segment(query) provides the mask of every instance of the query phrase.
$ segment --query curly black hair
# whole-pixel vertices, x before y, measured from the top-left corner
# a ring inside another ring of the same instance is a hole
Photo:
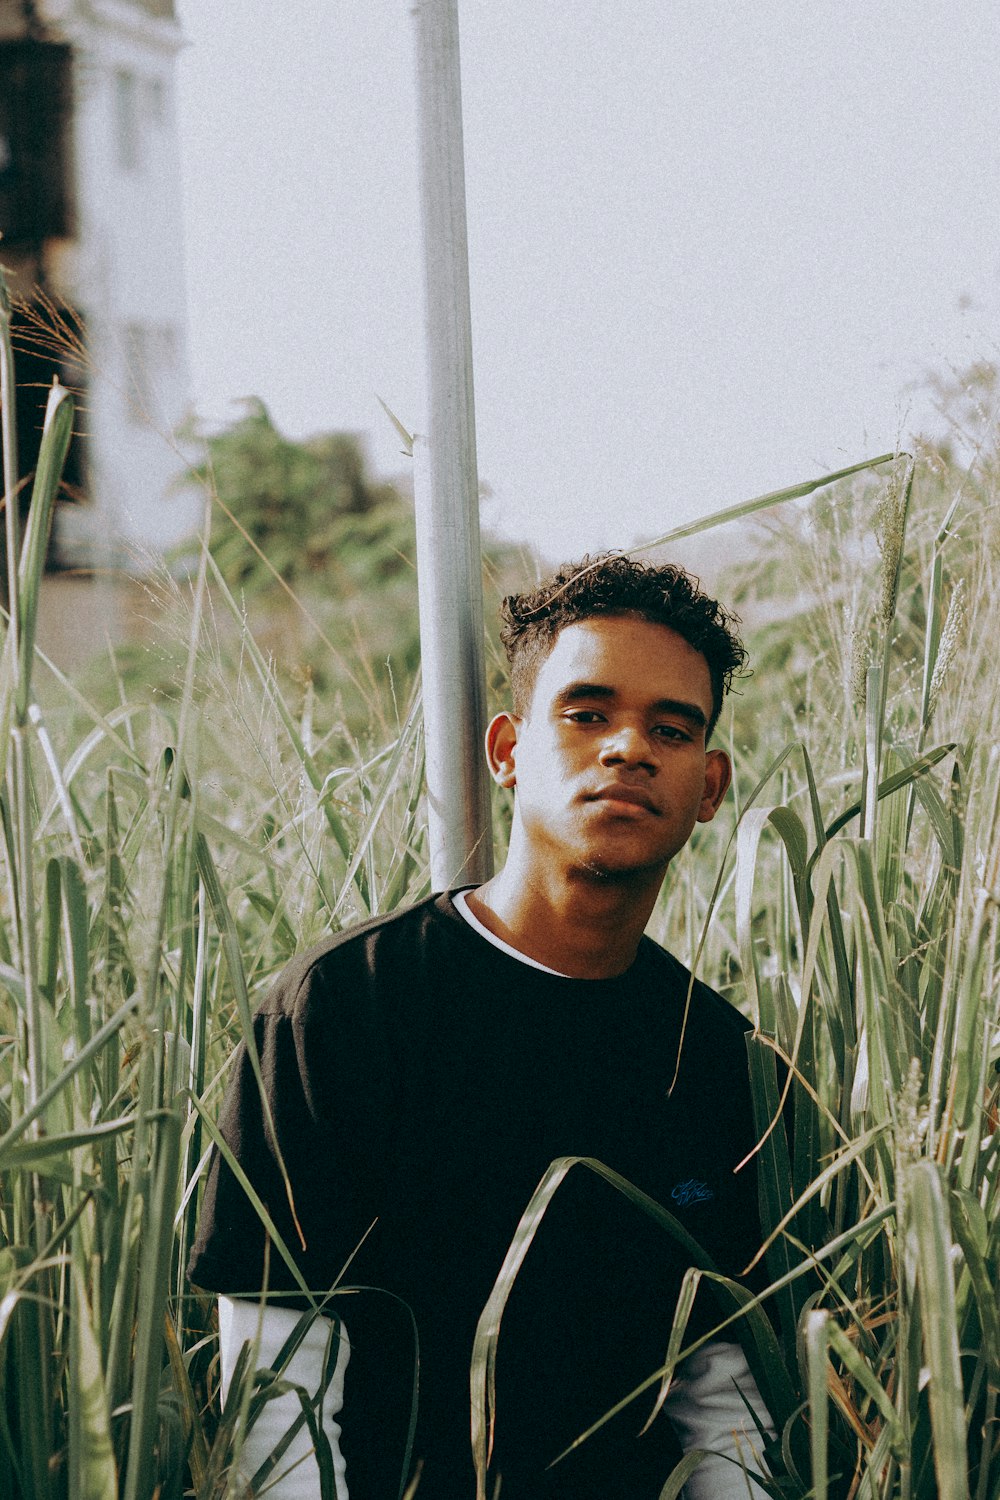
[[[636,617],[671,628],[706,658],[713,690],[713,711],[708,728],[710,734],[734,678],[746,672],[747,654],[737,631],[739,619],[701,591],[698,581],[678,565],[646,565],[618,552],[585,557],[577,564],[566,564],[534,590],[504,598],[501,608],[501,637],[511,669],[514,712],[526,713],[540,665],[549,653],[560,630],[567,625],[601,615]]]

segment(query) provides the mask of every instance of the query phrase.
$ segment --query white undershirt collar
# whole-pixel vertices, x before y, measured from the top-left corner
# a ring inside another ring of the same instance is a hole
[[[469,907],[467,899],[470,890],[464,889],[453,893],[452,900],[455,907],[468,924],[480,935],[494,946],[522,963],[558,977],[571,977],[540,962],[516,949],[487,928],[475,915]]]

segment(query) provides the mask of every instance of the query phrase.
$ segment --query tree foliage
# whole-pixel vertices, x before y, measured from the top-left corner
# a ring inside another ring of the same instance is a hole
[[[204,439],[205,458],[190,470],[187,478],[208,487],[215,500],[210,548],[229,586],[248,592],[274,587],[276,573],[293,590],[320,579],[344,595],[387,581],[410,567],[414,548],[412,510],[394,484],[373,480],[360,439],[352,433],[332,432],[298,442],[280,433],[261,399],[248,398],[243,415],[226,429]]]

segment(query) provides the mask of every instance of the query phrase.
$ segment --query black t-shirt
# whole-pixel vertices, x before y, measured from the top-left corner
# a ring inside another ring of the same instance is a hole
[[[446,893],[334,937],[290,963],[255,1017],[256,1049],[307,1248],[300,1246],[263,1120],[256,1081],[242,1046],[219,1127],[316,1293],[340,1284],[385,1289],[338,1295],[331,1304],[352,1338],[341,1439],[351,1500],[393,1500],[398,1491],[413,1372],[412,1312],[419,1334],[419,1416],[413,1458],[424,1460],[418,1500],[465,1500],[475,1494],[469,1435],[469,1364],[475,1328],[525,1207],[551,1161],[566,1156],[597,1158],[672,1212],[723,1272],[738,1275],[760,1242],[754,1171],[733,1169],[755,1143],[742,1016],[696,980],[677,960],[645,937],[628,972],[610,980],[572,980],[531,967],[488,942],[463,919]],[[677,1454],[669,1424],[661,1417],[641,1436],[656,1390],[638,1400],[553,1470],[546,1467],[575,1437],[662,1364],[687,1253],[611,1185],[584,1167],[573,1168],[551,1202],[513,1290],[498,1342],[496,1444],[489,1478],[503,1474],[502,1500],[605,1500],[612,1494],[655,1500]],[[265,1240],[256,1213],[219,1153],[214,1154],[189,1274],[196,1285],[232,1295],[260,1295]],[[691,1326],[708,1330],[720,1317],[702,1288]],[[292,1291],[295,1281],[272,1248],[268,1286]]]

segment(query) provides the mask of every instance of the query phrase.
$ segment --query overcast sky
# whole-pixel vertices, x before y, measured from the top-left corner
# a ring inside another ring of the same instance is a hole
[[[707,511],[881,452],[932,421],[925,376],[1000,356],[1000,13],[996,0],[650,0],[460,0],[479,470],[493,492],[485,519],[552,558],[635,540]],[[375,401],[380,394],[410,429],[422,423],[422,323],[412,21],[406,0],[178,0],[189,44],[179,63],[191,360],[196,407],[210,419],[234,416],[233,398],[256,393],[290,435],[345,428],[364,432],[378,472],[400,470],[399,442]]]

